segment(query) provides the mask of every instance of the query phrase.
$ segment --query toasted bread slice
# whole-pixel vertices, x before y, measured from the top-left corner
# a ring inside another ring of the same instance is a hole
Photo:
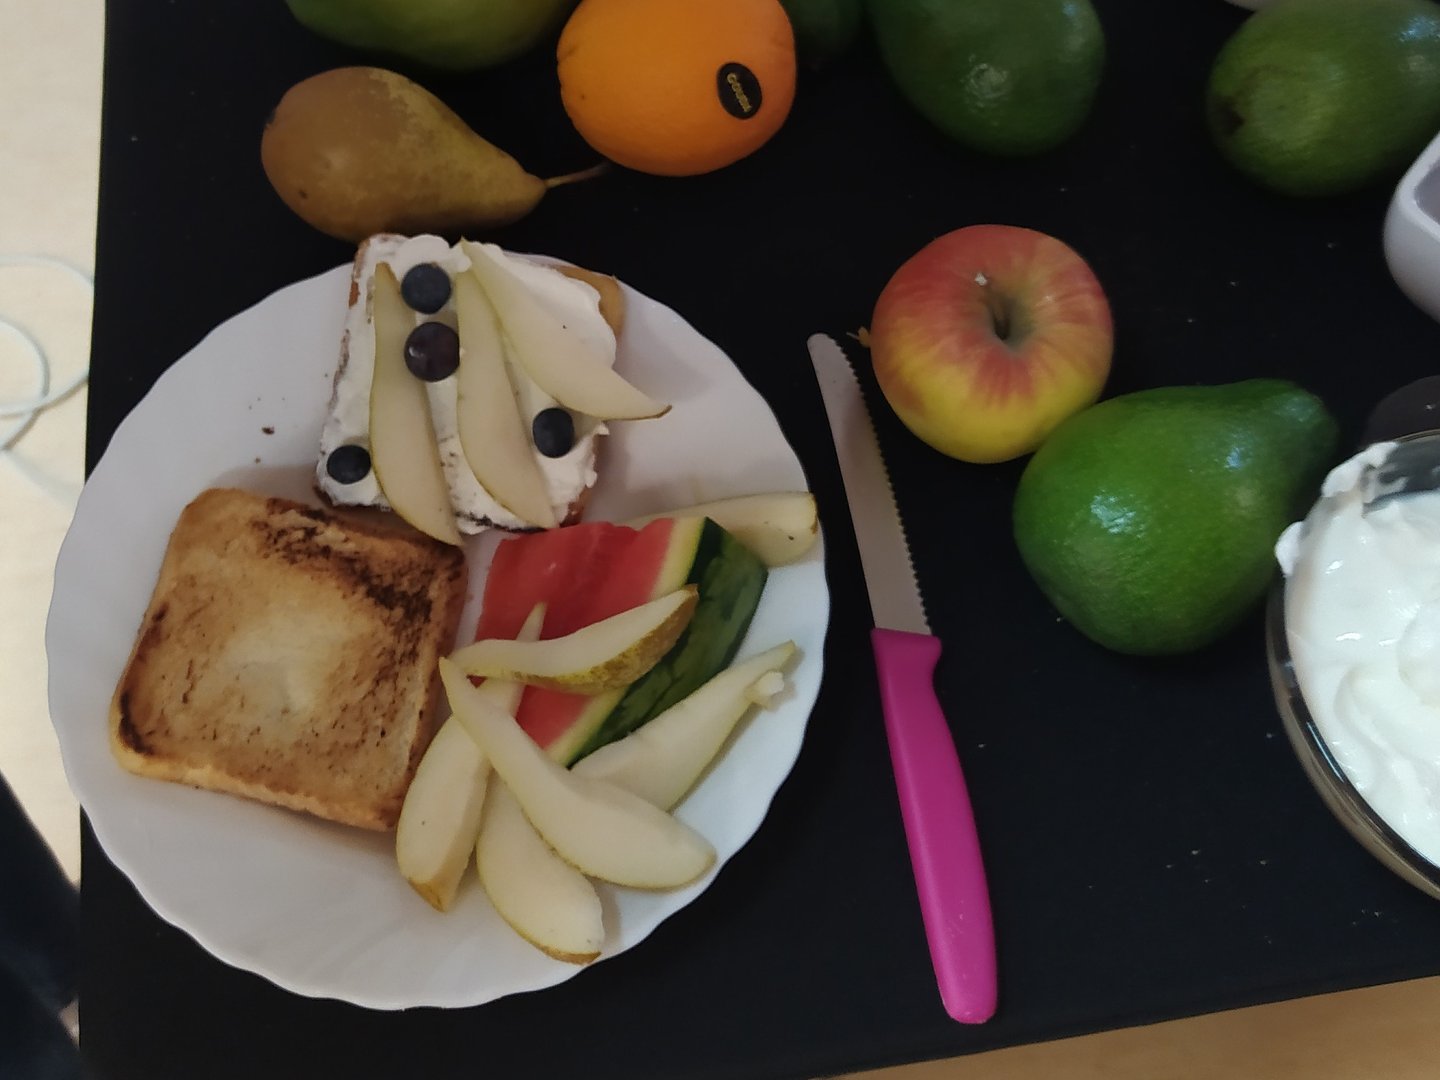
[[[437,659],[452,648],[467,586],[464,552],[410,530],[232,489],[211,489],[187,506],[172,532],[158,581],[110,710],[111,748],[122,766],[141,775],[241,795],[353,825],[380,830],[393,828],[415,769],[435,730]]]

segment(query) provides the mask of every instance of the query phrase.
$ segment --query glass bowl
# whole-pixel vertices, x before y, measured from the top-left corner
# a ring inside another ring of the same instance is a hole
[[[1350,780],[1326,742],[1308,708],[1294,669],[1286,626],[1286,580],[1282,577],[1269,594],[1266,616],[1266,643],[1271,682],[1283,727],[1308,779],[1342,826],[1386,867],[1426,894],[1440,900],[1440,867],[1421,854],[1380,817]],[[1440,454],[1440,431],[1426,431],[1396,439],[1407,451],[1391,456],[1379,473],[1392,484],[1381,485],[1375,498],[1390,492],[1397,483],[1401,491],[1435,488],[1434,462]]]

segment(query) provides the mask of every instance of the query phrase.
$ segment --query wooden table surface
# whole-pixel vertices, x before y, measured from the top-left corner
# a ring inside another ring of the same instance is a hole
[[[1440,1031],[1434,1019],[1440,1014],[1440,978],[1427,978],[1300,999],[981,1054],[849,1074],[856,1080],[1146,1080],[1415,1080],[1434,1077],[1440,1069]]]

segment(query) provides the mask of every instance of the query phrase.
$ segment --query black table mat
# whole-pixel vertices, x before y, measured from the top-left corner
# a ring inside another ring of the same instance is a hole
[[[1109,38],[1105,81],[1090,123],[1070,145],[1038,159],[1009,162],[974,157],[934,132],[897,97],[868,43],[826,71],[804,72],[791,120],[761,153],[711,176],[675,181],[627,173],[553,192],[529,218],[491,237],[612,272],[679,311],[724,349],[773,406],[821,501],[833,603],[824,682],[799,761],[760,831],[704,895],[637,948],[556,988],[466,1010],[381,1013],[293,996],[218,962],[151,912],[83,830],[83,1050],[98,1078],[381,1076],[799,1077],[946,1056],[1440,971],[1440,910],[1350,842],[1305,783],[1270,703],[1259,612],[1220,645],[1185,660],[1139,661],[1102,652],[1059,621],[1024,573],[1009,535],[1009,503],[1022,463],[983,467],[955,463],[918,443],[882,408],[876,415],[936,633],[946,642],[936,687],[957,733],[987,856],[998,934],[1001,1009],[989,1025],[965,1028],[946,1019],[933,986],[881,731],[857,555],[804,339],[815,329],[841,334],[863,325],[889,273],[934,235],[987,220],[1052,231],[1089,258],[1114,305],[1118,342],[1109,392],[1264,375],[1295,378],[1327,400],[1352,444],[1368,409],[1387,390],[1435,370],[1440,329],[1403,298],[1387,273],[1379,237],[1389,189],[1315,203],[1270,197],[1228,170],[1209,147],[1199,109],[1208,62],[1246,13],[1219,1],[1096,0]],[[348,260],[351,250],[308,229],[274,197],[259,167],[263,119],[289,85],[316,70],[367,59],[305,33],[279,3],[113,1],[108,10],[88,464],[157,376],[214,325],[285,284]],[[574,170],[595,160],[567,125],[546,50],[499,71],[439,78],[402,63],[483,132],[541,176]]]

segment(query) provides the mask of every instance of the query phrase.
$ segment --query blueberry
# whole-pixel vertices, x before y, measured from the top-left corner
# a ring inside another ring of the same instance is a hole
[[[573,419],[567,411],[558,407],[550,407],[537,414],[532,423],[532,438],[537,449],[542,455],[553,458],[564,456],[573,447],[575,440]]]
[[[452,286],[448,273],[436,263],[421,263],[413,267],[405,274],[401,284],[401,296],[412,309],[425,314],[432,314],[440,310],[450,298]]]
[[[356,483],[365,478],[371,472],[371,457],[366,447],[356,444],[344,444],[331,451],[326,461],[326,469],[329,476],[338,483],[347,485]]]
[[[429,382],[439,381],[454,373],[459,363],[459,341],[457,332],[446,324],[438,322],[425,322],[416,327],[407,337],[405,345],[405,359],[408,369],[419,379]]]

